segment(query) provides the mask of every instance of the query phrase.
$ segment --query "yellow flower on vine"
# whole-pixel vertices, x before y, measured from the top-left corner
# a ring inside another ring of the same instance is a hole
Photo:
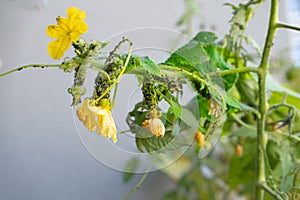
[[[58,25],[49,25],[46,30],[46,34],[50,37],[55,38],[57,39],[53,41],[48,44],[48,52],[51,57],[55,59],[59,59],[63,56],[65,51],[70,47],[71,43],[79,39],[80,35],[88,31],[88,25],[83,21],[86,17],[86,13],[77,8],[73,7],[69,7],[67,11],[68,18],[65,18],[60,16],[56,18],[57,24]]]
[[[117,142],[117,138],[116,133],[117,135],[116,126],[114,120],[111,114],[110,102],[108,99],[104,99],[100,102],[99,106],[95,106],[93,100],[88,100],[88,99],[83,102],[83,103],[77,110],[77,115],[79,119],[90,132],[94,131],[96,129],[97,134],[101,135],[107,138],[112,138],[113,142],[115,143]]]

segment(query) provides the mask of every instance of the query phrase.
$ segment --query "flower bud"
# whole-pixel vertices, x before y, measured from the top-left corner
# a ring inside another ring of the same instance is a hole
[[[241,144],[237,144],[235,147],[235,155],[239,157],[241,157],[243,154],[243,146]]]
[[[150,131],[153,135],[157,137],[162,136],[162,138],[165,134],[165,127],[161,120],[158,118],[152,118],[148,120],[145,120],[142,124],[143,127]]]
[[[206,141],[206,135],[200,131],[197,131],[195,135],[195,140],[199,146],[201,148],[205,146],[206,149],[210,149],[211,147],[211,146],[210,142]]]

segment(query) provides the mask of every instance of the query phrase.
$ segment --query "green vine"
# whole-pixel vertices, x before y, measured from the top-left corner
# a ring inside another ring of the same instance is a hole
[[[68,8],[68,18],[58,17],[56,25],[48,26],[46,33],[55,40],[49,43],[48,48],[49,55],[55,59],[60,59],[72,44],[75,54],[73,58],[64,60],[61,64],[33,64],[22,66],[4,73],[0,77],[29,68],[58,68],[67,73],[74,73],[73,85],[68,90],[72,97],[72,106],[77,106],[77,117],[89,131],[112,139],[114,143],[125,133],[133,133],[137,150],[152,155],[188,147],[184,155],[172,167],[178,167],[180,176],[167,168],[162,170],[175,180],[178,188],[164,196],[164,200],[174,199],[217,198],[243,195],[258,200],[266,199],[270,196],[275,199],[282,200],[290,198],[296,199],[300,187],[299,178],[300,153],[296,151],[300,148],[299,104],[300,94],[270,80],[271,52],[277,30],[281,28],[300,32],[299,27],[280,22],[278,18],[279,0],[270,0],[271,6],[269,13],[268,29],[262,50],[252,41],[253,48],[259,52],[256,57],[249,54],[244,44],[252,40],[247,35],[248,25],[256,11],[265,1],[261,0],[250,0],[239,5],[227,4],[233,11],[233,16],[230,21],[231,28],[228,35],[220,39],[212,32],[200,32],[186,44],[172,52],[164,62],[157,63],[147,56],[134,55],[133,42],[125,37],[109,52],[103,49],[108,44],[97,41],[87,42],[79,37],[88,30],[85,20],[85,12],[74,7]],[[129,129],[118,133],[111,111],[118,95],[117,89],[121,79],[125,75],[134,76],[138,82],[143,99],[134,106],[125,119]],[[185,0],[186,11],[177,24],[184,27],[187,34],[192,34],[192,19],[199,16],[199,12],[194,6],[201,7],[195,0]],[[85,84],[87,75],[91,70],[97,73],[94,83],[94,90],[92,94],[86,94]],[[155,159],[135,187],[123,199],[129,199],[140,187],[154,165],[159,165]],[[202,159],[200,155],[210,153],[221,133],[224,139],[219,151]],[[186,103],[182,103],[181,98],[185,92],[185,86],[191,87],[195,95]],[[126,43],[130,44],[127,53],[120,52],[121,46]],[[182,159],[191,166],[183,171],[181,163]],[[129,163],[125,166],[134,166],[133,173],[139,163],[135,158],[134,163]],[[249,67],[249,62],[259,61],[256,67]],[[126,182],[132,177],[127,174]],[[162,108],[161,104],[166,104],[166,109]],[[61,19],[65,22],[62,28]],[[222,195],[211,191],[219,191]],[[242,190],[246,194],[240,194]]]

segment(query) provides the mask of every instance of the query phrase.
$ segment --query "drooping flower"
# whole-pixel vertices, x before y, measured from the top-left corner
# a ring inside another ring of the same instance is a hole
[[[83,103],[77,110],[77,115],[79,119],[90,132],[94,131],[96,129],[97,134],[103,136],[107,138],[112,138],[113,142],[115,143],[117,142],[117,138],[116,133],[117,135],[116,126],[114,120],[111,114],[110,105],[110,103],[108,99],[103,99],[101,103],[97,106],[93,105],[93,100],[88,100],[88,99],[83,102]]]
[[[161,120],[158,118],[151,118],[146,120],[142,123],[142,125],[143,127],[151,132],[154,136],[159,137],[159,136],[163,137],[165,134],[165,127]]]
[[[98,134],[103,136],[107,138],[112,138],[113,142],[116,143],[117,141],[116,130],[116,126],[113,117],[112,117],[110,109],[102,108],[96,112],[96,114],[98,117],[98,122],[96,127],[96,131]]]
[[[80,36],[88,30],[88,25],[83,21],[86,17],[86,13],[77,8],[73,7],[69,7],[67,11],[68,18],[65,18],[60,16],[56,18],[57,24],[58,25],[49,25],[46,30],[46,32],[49,37],[55,38],[57,39],[53,41],[48,44],[48,52],[51,57],[55,59],[59,59],[63,56],[65,51],[70,47],[71,43],[79,39]]]
[[[90,132],[94,131],[96,126],[96,122],[95,117],[96,119],[96,113],[92,110],[90,108],[89,104],[89,100],[85,100],[81,106],[77,109],[77,115],[79,119]]]

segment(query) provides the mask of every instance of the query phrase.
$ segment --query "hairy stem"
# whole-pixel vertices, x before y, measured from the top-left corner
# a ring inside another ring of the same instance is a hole
[[[22,66],[6,72],[2,74],[0,74],[0,77],[2,77],[10,74],[16,72],[20,71],[27,68],[47,68],[54,67],[58,67],[61,65],[55,64],[32,64],[28,65]]]
[[[268,30],[263,51],[261,62],[259,68],[260,71],[259,76],[259,111],[262,117],[258,119],[257,128],[257,143],[256,148],[257,146],[256,165],[256,190],[255,194],[256,200],[264,200],[264,188],[261,187],[261,183],[265,183],[266,181],[265,166],[265,162],[264,158],[265,150],[268,140],[268,136],[265,130],[265,126],[266,118],[268,107],[267,97],[266,82],[266,78],[269,67],[269,62],[271,49],[273,45],[273,41],[275,37],[278,19],[278,8],[279,0],[271,0],[271,6],[269,22]]]

